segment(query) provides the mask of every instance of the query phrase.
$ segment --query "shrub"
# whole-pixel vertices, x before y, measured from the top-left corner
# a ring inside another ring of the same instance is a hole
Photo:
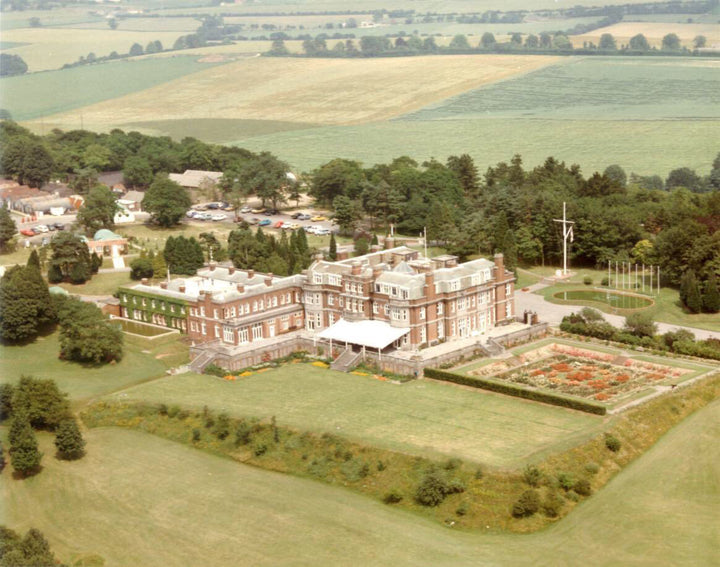
[[[589,496],[592,491],[590,483],[587,479],[579,479],[575,484],[573,488],[576,493],[582,496]]]
[[[168,407],[166,404],[162,403],[158,405],[158,414],[163,416],[167,416],[168,414]]]
[[[380,460],[377,463],[377,470],[381,472],[385,470],[386,468],[386,466],[384,462]]]
[[[198,442],[201,438],[201,433],[200,429],[196,428],[193,428],[192,433],[192,441],[194,442]]]
[[[483,467],[478,467],[475,472],[475,474],[474,476],[476,480],[481,480],[484,476],[484,472],[482,468]]]
[[[213,432],[219,440],[223,440],[227,438],[230,433],[230,421],[228,415],[225,413],[221,413],[218,417],[214,427]]]
[[[558,485],[566,492],[570,490],[574,487],[575,483],[574,479],[571,474],[564,472],[560,472],[557,476]]]
[[[593,281],[592,277],[588,276],[583,277],[583,281],[584,285],[592,285]]]
[[[533,516],[540,508],[540,497],[537,491],[533,489],[529,489],[523,493],[513,506],[511,512],[513,517],[519,518]]]
[[[446,498],[446,487],[444,479],[435,473],[430,473],[425,476],[418,487],[415,496],[418,503],[425,506],[437,506]]]
[[[397,489],[392,489],[383,496],[383,502],[387,504],[393,504],[401,502],[403,499],[403,497]]]
[[[601,285],[605,287],[609,286],[609,278],[607,277],[603,277],[601,281]]]
[[[267,445],[263,444],[259,444],[254,447],[254,455],[256,456],[260,456],[264,455],[267,451]]]
[[[463,502],[455,511],[456,515],[460,516],[464,516],[468,513],[469,509],[467,502]]]
[[[167,416],[171,418],[173,418],[177,417],[180,412],[180,410],[179,406],[175,405],[171,406],[167,409]]]
[[[249,425],[243,421],[238,424],[236,431],[235,446],[244,446],[249,444],[251,440],[251,429]]]
[[[450,471],[455,470],[461,467],[462,463],[462,460],[457,458],[451,458],[445,463],[444,468],[445,470]]]
[[[523,472],[523,479],[525,483],[532,487],[536,487],[539,485],[542,478],[542,473],[540,469],[536,466],[532,465],[527,465]]]
[[[558,516],[564,505],[564,501],[560,495],[555,491],[549,491],[542,503],[542,508],[543,512],[547,517],[554,518]]]
[[[605,434],[605,444],[608,449],[613,452],[618,452],[621,448],[621,441],[611,434]]]
[[[594,462],[590,462],[585,465],[585,469],[588,473],[593,474],[593,475],[598,473],[600,468],[598,464]]]

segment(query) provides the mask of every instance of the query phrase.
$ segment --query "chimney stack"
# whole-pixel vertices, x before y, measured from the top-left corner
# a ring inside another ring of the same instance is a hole
[[[395,238],[390,236],[387,236],[384,241],[384,247],[387,251],[387,249],[391,249],[395,247]]]
[[[215,261],[209,263],[209,269],[210,271],[214,271],[217,265]]]
[[[183,284],[179,286],[179,292],[181,293],[185,293],[186,289],[185,285]]]
[[[149,278],[142,278],[141,280],[141,284],[144,285],[148,285],[149,280],[147,279]]]
[[[504,257],[502,253],[496,253],[494,256],[494,261],[496,269],[496,281],[499,282],[504,281],[505,277],[504,261]]]
[[[266,286],[270,287],[271,285],[272,287],[272,280],[273,276],[272,273],[268,273],[270,274],[267,274],[264,281]]]
[[[234,268],[236,267],[232,266],[228,268],[228,273],[229,275],[233,275],[234,274],[236,269]]]
[[[160,283],[160,288],[163,289],[167,289],[167,282],[163,281],[161,282]]]
[[[360,262],[358,261],[354,261],[351,266],[351,274],[354,275],[360,275],[362,271],[362,266]]]
[[[247,269],[247,275],[248,279],[250,279],[254,278],[255,274],[255,272],[253,269],[249,269],[248,271]]]
[[[237,286],[236,287],[238,292],[242,294],[245,290],[245,286],[241,284],[237,284]]]

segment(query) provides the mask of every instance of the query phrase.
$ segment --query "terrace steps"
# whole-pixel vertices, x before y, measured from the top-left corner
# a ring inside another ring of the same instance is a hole
[[[356,366],[361,356],[361,353],[352,352],[352,349],[347,349],[337,358],[331,363],[331,369],[343,372],[347,372]]]

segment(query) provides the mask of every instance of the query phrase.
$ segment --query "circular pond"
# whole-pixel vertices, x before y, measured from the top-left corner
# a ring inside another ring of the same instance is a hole
[[[570,303],[575,302],[590,302],[601,303],[617,309],[638,309],[647,307],[653,304],[653,300],[641,296],[624,294],[611,291],[595,290],[570,290],[554,293],[553,297]]]

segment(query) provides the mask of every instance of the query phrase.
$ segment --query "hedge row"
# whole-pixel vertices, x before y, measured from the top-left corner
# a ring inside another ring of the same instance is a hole
[[[427,377],[491,391],[503,394],[568,408],[598,415],[605,415],[607,411],[606,407],[600,404],[562,395],[528,389],[515,385],[481,378],[473,377],[437,369],[425,368],[424,373]]]

